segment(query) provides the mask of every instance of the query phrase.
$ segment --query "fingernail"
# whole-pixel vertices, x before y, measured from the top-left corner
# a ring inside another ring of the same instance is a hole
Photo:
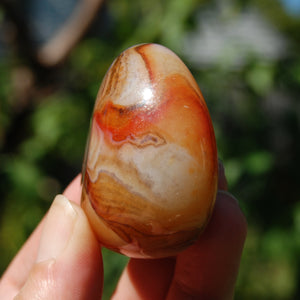
[[[37,259],[37,262],[39,262],[57,258],[67,245],[70,238],[72,234],[76,219],[77,214],[70,202],[65,196],[61,195],[57,195],[54,200],[47,215],[41,237]]]
[[[219,172],[218,185],[218,189],[221,190],[227,190],[228,186],[227,181],[225,174],[225,171],[224,166],[221,160],[219,158],[218,164]]]
[[[239,201],[229,192],[224,190],[220,190],[217,192],[226,196],[228,196],[228,197],[231,201],[233,203],[237,205],[238,207],[239,205]]]

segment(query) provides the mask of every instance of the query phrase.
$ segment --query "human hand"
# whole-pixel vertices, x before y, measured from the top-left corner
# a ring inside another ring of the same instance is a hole
[[[64,193],[65,197],[60,195],[56,197],[46,217],[39,225],[14,259],[1,279],[0,284],[0,299],[73,299],[101,299],[103,279],[103,268],[100,247],[79,204],[81,195],[80,176],[77,176]],[[157,299],[177,300],[186,299],[232,299],[247,228],[245,219],[235,199],[226,191],[227,186],[223,168],[220,164],[219,173],[219,189],[212,218],[205,231],[200,237],[196,243],[175,257],[159,259],[130,259],[120,279],[112,299],[132,300]]]

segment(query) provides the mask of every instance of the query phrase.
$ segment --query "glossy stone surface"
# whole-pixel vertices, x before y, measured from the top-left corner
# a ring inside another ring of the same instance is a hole
[[[167,48],[156,44],[144,44],[132,47],[123,52],[112,64],[103,81],[98,93],[93,114],[83,171],[83,182],[82,205],[99,240],[102,245],[131,257],[157,258],[174,255],[193,243],[203,230],[210,217],[216,197],[218,166],[216,145],[212,123],[205,102],[198,86],[190,72],[181,60]]]

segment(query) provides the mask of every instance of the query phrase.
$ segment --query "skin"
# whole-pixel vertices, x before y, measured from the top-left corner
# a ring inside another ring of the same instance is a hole
[[[93,299],[101,299],[103,279],[103,268],[100,247],[91,229],[84,213],[78,204],[80,203],[81,188],[80,184],[81,176],[79,175],[70,184],[64,192],[64,197],[60,196],[55,199],[48,213],[15,257],[0,280],[0,299]],[[213,214],[205,231],[193,245],[175,257],[153,260],[131,259],[122,274],[112,299],[132,300],[159,299],[175,300],[184,299],[232,299],[247,230],[247,224],[235,198],[227,192],[227,185],[223,167],[219,164],[219,189]]]

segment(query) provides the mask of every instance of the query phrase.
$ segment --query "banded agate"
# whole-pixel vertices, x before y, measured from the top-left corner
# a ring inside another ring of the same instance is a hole
[[[100,243],[106,247],[131,257],[142,258],[154,258],[172,256],[192,244],[203,230],[210,217],[216,197],[218,166],[216,145],[213,127],[206,104],[199,88],[190,72],[181,60],[169,49],[157,44],[143,44],[129,48],[117,57],[106,74],[98,93],[92,118],[83,172],[82,206]]]

